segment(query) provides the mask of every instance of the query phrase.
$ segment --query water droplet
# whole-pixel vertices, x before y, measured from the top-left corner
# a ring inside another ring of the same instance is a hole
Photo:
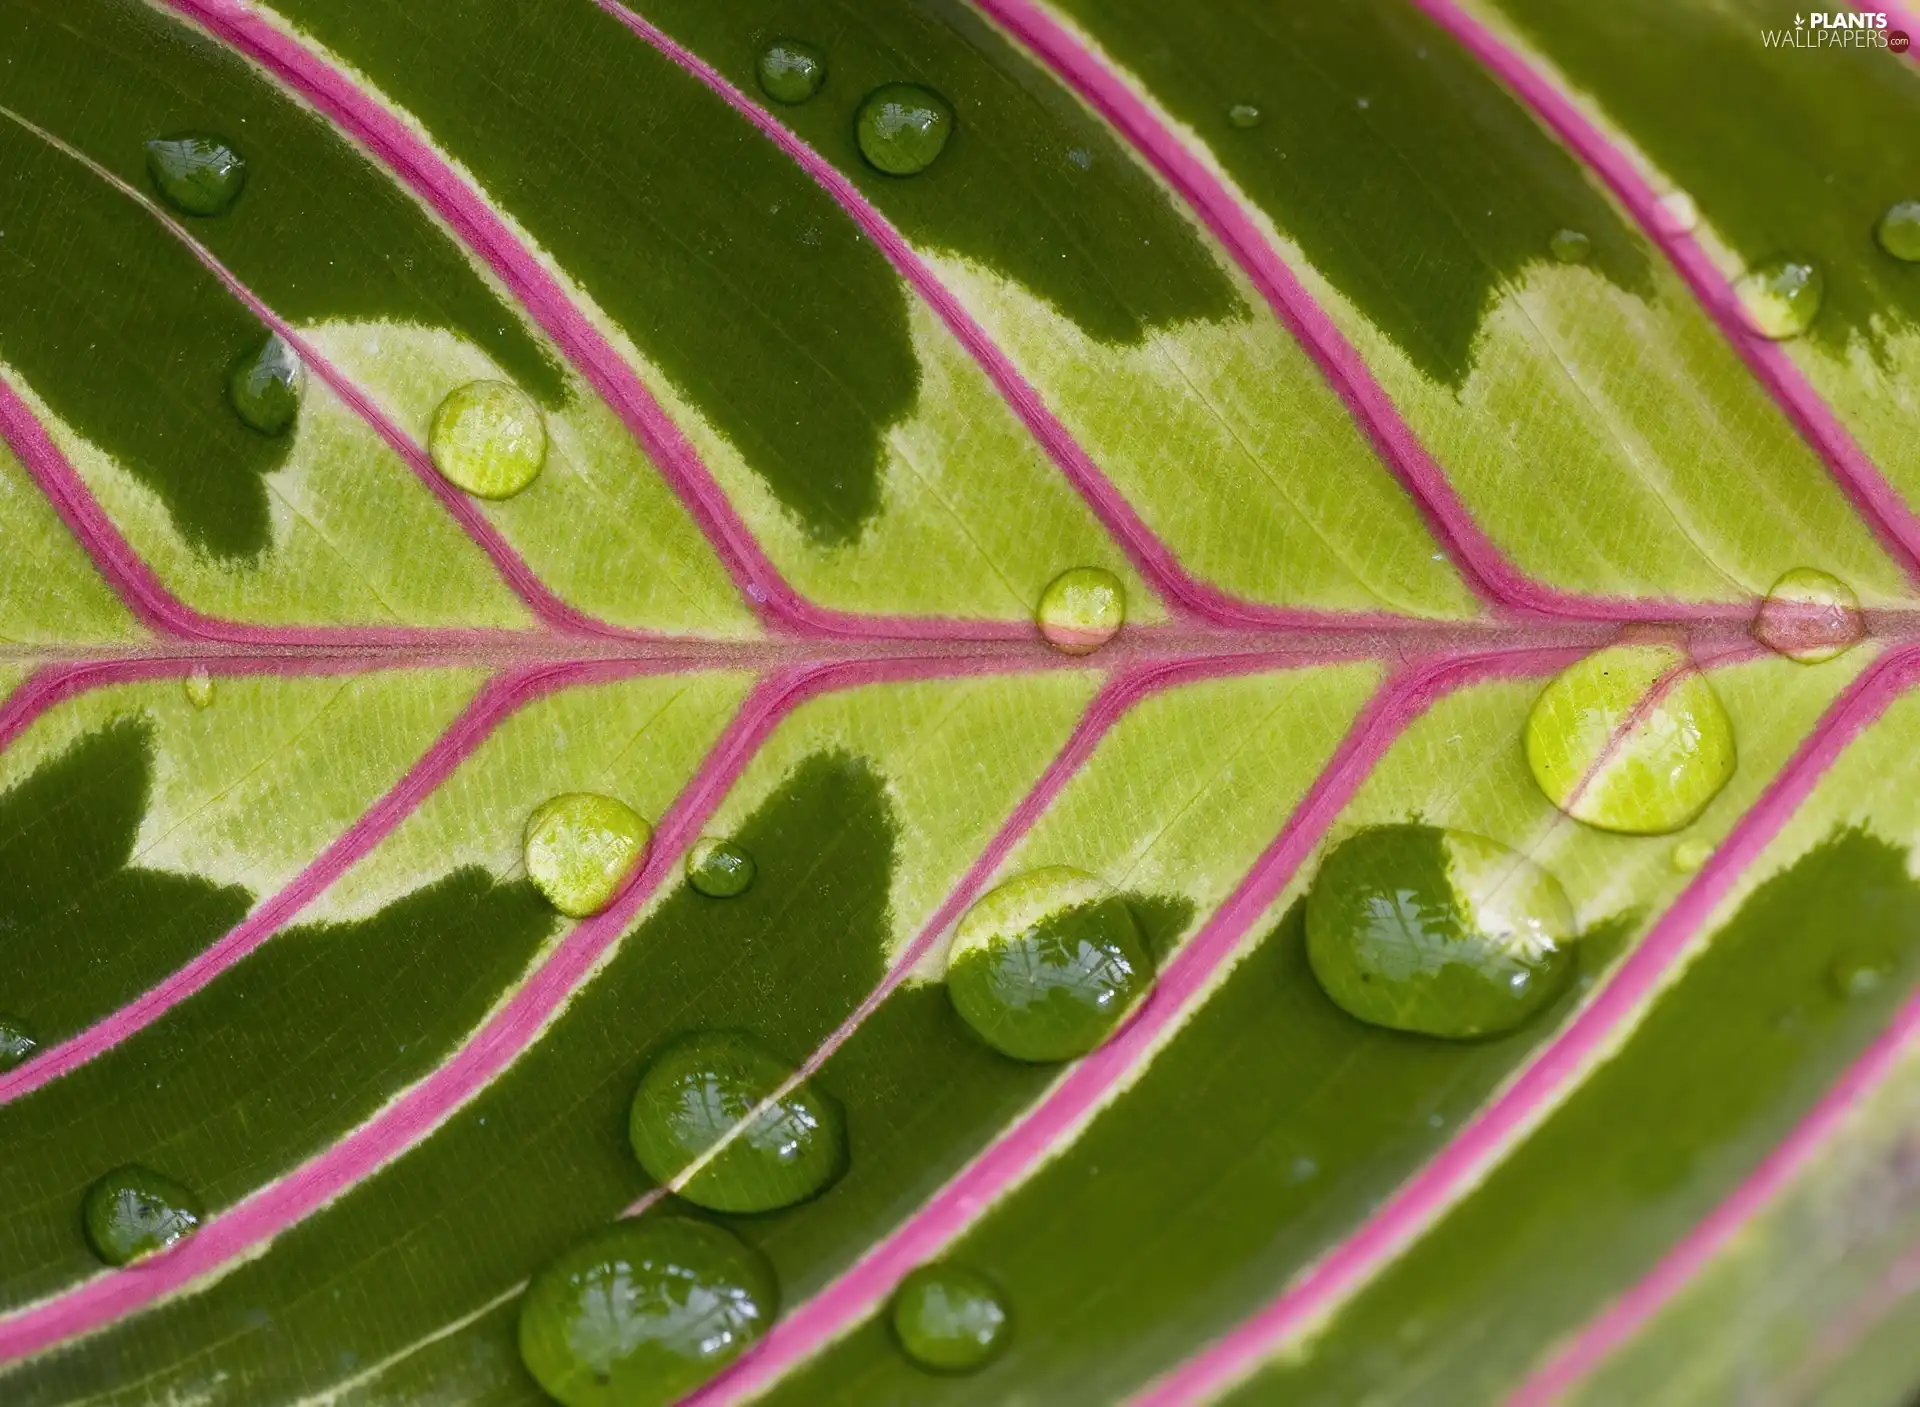
[[[246,182],[246,161],[223,138],[199,133],[182,133],[145,142],[147,170],[158,192],[169,205],[186,214],[211,217],[222,214],[232,206]]]
[[[1905,262],[1920,262],[1920,200],[1908,200],[1891,205],[1877,223],[1875,229],[1875,240],[1886,253]]]
[[[535,885],[561,913],[577,918],[588,917],[606,908],[645,859],[651,840],[651,828],[640,815],[618,800],[594,793],[565,793],[547,800],[531,813],[524,832],[525,869]]]
[[[1669,227],[1678,233],[1691,234],[1698,226],[1700,217],[1697,204],[1688,192],[1675,190],[1661,197],[1658,202],[1662,213]]]
[[[1250,103],[1237,103],[1230,107],[1227,114],[1229,121],[1234,127],[1245,130],[1255,128],[1261,123],[1263,115],[1259,107]]]
[[[1842,952],[1831,964],[1828,975],[1830,986],[1836,995],[1849,1000],[1868,996],[1880,989],[1893,974],[1894,964],[1890,956],[1882,953]]]
[[[84,1232],[97,1255],[108,1264],[122,1266],[169,1247],[195,1232],[205,1214],[193,1193],[170,1178],[139,1165],[125,1165],[108,1173],[87,1189],[83,1209]]]
[[[1080,870],[1059,866],[1031,871],[1002,884],[977,901],[958,922],[946,966],[948,993],[960,1015],[988,1045],[1016,1059],[1037,1062],[1061,1061],[1083,1055],[1101,1045],[1154,983],[1151,960],[1131,910],[1101,880]]]
[[[1601,649],[1560,673],[1544,690],[1531,711],[1525,729],[1525,749],[1531,773],[1547,797],[1571,817],[1598,828],[1632,834],[1663,834],[1679,830],[1695,819],[1732,776],[1737,758],[1730,720],[1707,679],[1678,647],[1661,644],[1634,644]]]
[[[813,97],[824,84],[827,73],[826,57],[819,48],[799,40],[781,38],[773,41],[758,55],[757,70],[759,85],[768,97],[782,104],[800,104]]]
[[[505,499],[525,490],[542,471],[548,442],[540,411],[530,397],[513,385],[482,379],[459,387],[446,396],[435,411],[429,438],[429,453],[436,467],[450,481],[467,492],[488,499]]]
[[[916,1268],[902,1280],[892,1300],[891,1323],[898,1343],[913,1362],[934,1371],[963,1373],[978,1370],[1004,1349],[1011,1333],[1011,1319],[1001,1295],[991,1283],[976,1272],[948,1263],[935,1263]]]
[[[730,1133],[736,1135],[677,1191],[687,1201],[719,1212],[759,1212],[787,1206],[814,1196],[839,1177],[847,1159],[844,1115],[839,1103],[804,1079],[748,1123],[749,1114],[792,1076],[792,1069],[750,1037],[733,1031],[685,1035],[669,1045],[648,1065],[630,1108],[629,1141],[644,1168],[659,1183],[671,1182]]]
[[[1036,623],[1046,641],[1066,654],[1079,655],[1090,653],[1105,644],[1120,630],[1125,618],[1125,597],[1123,584],[1113,573],[1097,567],[1080,567],[1066,571],[1054,579],[1043,592],[1036,613]]]
[[[518,1342],[522,1362],[546,1393],[567,1407],[666,1407],[691,1392],[765,1334],[779,1308],[779,1285],[767,1259],[724,1228],[686,1218],[661,1216],[615,1223],[559,1256],[534,1277],[519,1307]]]
[[[1670,854],[1670,864],[1675,872],[1685,874],[1695,873],[1701,869],[1714,852],[1714,843],[1700,836],[1677,841]]]
[[[1324,860],[1308,894],[1306,909],[1307,952],[1313,972],[1328,997],[1350,1014],[1373,1025],[1447,1038],[1477,1037],[1512,1030],[1563,991],[1573,966],[1568,946],[1577,936],[1573,908],[1555,877],[1507,847],[1479,836],[1418,824],[1372,826],[1343,840]]]
[[[1753,624],[1752,633],[1760,643],[1790,659],[1806,664],[1826,662],[1846,652],[1865,638],[1865,625],[1857,597],[1844,582],[1815,568],[1796,568],[1782,575],[1769,592]]]
[[[39,1045],[30,1028],[22,1021],[12,1016],[0,1015],[0,1072],[14,1069],[29,1059],[37,1052]]]
[[[876,169],[895,176],[911,176],[926,170],[939,156],[950,138],[954,123],[952,108],[942,96],[920,86],[895,82],[876,89],[862,102],[856,118],[856,137],[862,154]]]
[[[1819,269],[1809,262],[1782,257],[1752,269],[1738,280],[1734,286],[1754,330],[1770,340],[1786,340],[1806,332],[1819,312],[1824,294],[1824,279]]]
[[[183,691],[190,704],[197,710],[203,710],[214,704],[216,693],[216,683],[206,667],[195,667],[183,679]]]
[[[1591,257],[1592,245],[1590,238],[1582,232],[1568,228],[1557,230],[1549,239],[1550,251],[1555,260],[1562,264],[1585,265]]]
[[[258,348],[236,360],[230,371],[227,388],[228,401],[242,422],[259,433],[276,437],[285,433],[295,422],[303,387],[303,366],[293,348],[277,334],[270,334]]]
[[[693,844],[686,855],[686,873],[689,882],[697,892],[716,898],[732,898],[743,893],[754,883],[756,866],[751,854],[731,840],[702,837]]]

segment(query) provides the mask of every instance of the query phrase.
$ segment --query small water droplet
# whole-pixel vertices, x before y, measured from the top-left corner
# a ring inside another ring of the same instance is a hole
[[[220,215],[232,206],[245,184],[247,168],[244,158],[222,138],[202,133],[182,133],[150,140],[145,145],[147,172],[163,199],[181,213],[208,217]]]
[[[1701,869],[1714,852],[1714,842],[1701,837],[1692,837],[1677,842],[1670,853],[1670,864],[1675,872],[1685,874],[1695,873]]]
[[[939,157],[950,138],[955,123],[952,108],[942,96],[917,84],[891,83],[876,89],[862,102],[856,117],[856,139],[866,160],[882,173],[909,177],[925,170]]]
[[[39,1048],[39,1043],[26,1023],[15,1017],[0,1014],[0,1073],[16,1068],[32,1057]]]
[[[1295,1184],[1302,1184],[1312,1180],[1318,1175],[1320,1169],[1317,1160],[1307,1154],[1294,1157],[1289,1167],[1289,1180]]]
[[[1232,126],[1245,130],[1255,128],[1261,123],[1263,116],[1261,109],[1257,105],[1242,102],[1230,106],[1227,113],[1228,119]]]
[[[1753,637],[1771,650],[1800,663],[1815,664],[1834,659],[1860,642],[1865,637],[1865,625],[1856,594],[1842,581],[1825,572],[1810,568],[1796,568],[1782,575],[1769,592],[1752,626]]]
[[[1632,834],[1666,834],[1687,826],[1723,788],[1735,769],[1736,752],[1731,723],[1709,682],[1680,648],[1664,644],[1628,644],[1600,649],[1562,672],[1541,692],[1525,727],[1525,750],[1531,773],[1549,800],[1573,818],[1596,828]]]
[[[1584,232],[1564,227],[1554,233],[1549,240],[1550,253],[1559,263],[1571,265],[1584,265],[1591,259],[1592,241]]]
[[[683,1035],[657,1054],[643,1075],[631,1105],[628,1133],[634,1152],[649,1175],[662,1184],[671,1182],[730,1134],[735,1135],[677,1190],[680,1196],[696,1205],[723,1212],[760,1212],[795,1204],[817,1194],[840,1176],[846,1161],[845,1120],[839,1103],[803,1079],[748,1122],[754,1110],[792,1076],[792,1069],[750,1037],[734,1031]]]
[[[1090,170],[1093,164],[1093,155],[1089,149],[1076,147],[1068,151],[1068,160],[1073,166],[1082,171]],[[1143,240],[1143,244],[1148,241]]]
[[[203,710],[214,704],[216,693],[216,684],[209,671],[203,667],[196,667],[187,674],[183,681],[183,690],[188,701],[196,710]]]
[[[1049,1063],[1082,1056],[1102,1044],[1154,983],[1152,962],[1136,921],[1125,902],[1097,877],[1071,867],[1057,866],[1032,871],[1005,882],[975,902],[958,923],[949,952],[946,978],[949,996],[962,1018],[988,1045],[1018,1060]]]
[[[104,1175],[87,1190],[83,1207],[83,1223],[87,1238],[98,1256],[109,1265],[123,1266],[175,1244],[196,1231],[205,1215],[195,1195],[169,1177],[138,1165],[124,1165]]]
[[[1893,975],[1895,965],[1888,954],[1862,952],[1844,952],[1835,958],[1828,971],[1829,984],[1836,995],[1849,1000],[1868,996],[1879,990]]]
[[[722,1227],[681,1217],[652,1216],[608,1226],[553,1260],[533,1278],[520,1304],[517,1338],[521,1360],[541,1388],[566,1407],[607,1407],[611,1404],[668,1404],[688,1394],[763,1337],[779,1309],[778,1278],[765,1256]]]
[[[732,840],[701,837],[690,847],[685,860],[687,880],[696,891],[713,898],[732,898],[744,893],[754,882],[757,867],[751,855]]]
[[[1824,278],[1817,266],[1805,261],[1783,257],[1751,269],[1736,282],[1735,289],[1753,329],[1768,340],[1785,340],[1801,335],[1813,324],[1823,302]]]
[[[243,423],[260,434],[276,437],[286,433],[296,419],[303,388],[303,366],[293,347],[277,334],[271,334],[256,349],[236,360],[230,371],[227,386],[229,404]]]
[[[1886,253],[1905,262],[1920,262],[1920,200],[1908,200],[1891,205],[1877,223],[1875,229],[1875,240]]]
[[[541,472],[547,451],[547,438],[541,413],[532,399],[512,384],[480,379],[450,391],[435,411],[429,438],[429,455],[443,476],[468,493],[487,499],[505,499],[525,490]]]
[[[806,102],[821,90],[827,75],[826,55],[819,48],[800,40],[781,38],[771,42],[758,56],[757,71],[759,84],[768,97],[779,103],[792,105]]]
[[[1697,204],[1688,192],[1676,190],[1660,197],[1658,204],[1669,227],[1676,232],[1690,234],[1697,229],[1700,217]]]
[[[1125,617],[1125,592],[1118,577],[1103,568],[1079,567],[1061,573],[1045,588],[1036,611],[1036,624],[1046,641],[1064,653],[1076,655],[1088,654],[1110,641],[1123,625]]]
[[[982,1368],[1005,1348],[1011,1333],[1011,1320],[1004,1300],[994,1285],[978,1273],[950,1263],[934,1263],[916,1268],[902,1280],[892,1299],[891,1322],[895,1338],[910,1360],[922,1367],[939,1372],[965,1373]]]
[[[523,835],[524,864],[530,879],[555,908],[569,916],[583,919],[608,906],[644,861],[651,841],[651,827],[638,813],[614,798],[592,793],[565,793],[547,800],[531,813]]]

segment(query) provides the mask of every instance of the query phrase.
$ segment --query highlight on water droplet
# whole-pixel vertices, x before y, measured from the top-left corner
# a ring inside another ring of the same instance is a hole
[[[559,794],[538,806],[529,817],[523,836],[524,861],[529,878],[556,909],[572,918],[590,917],[608,906],[644,861],[651,842],[651,827],[636,811],[612,797],[583,792]]]
[[[1883,213],[1875,227],[1876,242],[1889,255],[1904,262],[1920,262],[1920,200],[1906,200],[1894,204]]]
[[[1669,228],[1679,233],[1690,234],[1697,229],[1699,222],[1699,210],[1693,197],[1685,191],[1675,190],[1660,197],[1658,203],[1663,217]]]
[[[655,1057],[643,1075],[630,1108],[629,1138],[642,1167],[659,1183],[668,1184],[699,1165],[676,1191],[686,1201],[720,1212],[761,1212],[791,1205],[813,1197],[836,1180],[846,1165],[845,1116],[838,1101],[803,1079],[757,1113],[753,1113],[792,1077],[793,1070],[747,1034],[723,1031],[688,1034],[675,1040]]]
[[[31,1029],[25,1022],[14,1016],[0,1014],[0,1072],[11,1070],[26,1062],[39,1050],[39,1044]]]
[[[274,438],[288,431],[296,419],[303,388],[304,368],[294,349],[276,333],[268,336],[258,347],[236,360],[230,370],[227,385],[228,400],[239,419],[251,429]]]
[[[1702,837],[1691,837],[1677,842],[1670,853],[1670,864],[1675,872],[1685,874],[1695,873],[1703,867],[1715,849],[1714,843]]]
[[[974,1271],[950,1263],[938,1262],[916,1268],[902,1280],[891,1301],[890,1319],[895,1338],[911,1361],[935,1372],[966,1373],[981,1369],[1004,1349],[1011,1335],[1011,1318],[1003,1298],[992,1283]]]
[[[1828,970],[1828,983],[1835,995],[1848,1000],[1863,998],[1881,989],[1893,977],[1896,965],[1890,952],[1855,949],[1840,952],[1833,961]]]
[[[132,1164],[114,1169],[92,1184],[85,1195],[82,1219],[86,1237],[100,1259],[111,1265],[123,1266],[174,1245],[197,1230],[205,1214],[196,1196],[176,1181],[150,1169]]]
[[[151,181],[166,203],[182,213],[207,217],[221,215],[233,205],[245,184],[247,168],[244,158],[223,138],[203,133],[182,133],[153,139],[145,143],[146,163]]]
[[[954,123],[953,109],[941,95],[915,84],[892,83],[873,90],[862,103],[856,116],[856,139],[863,155],[876,169],[894,176],[912,176],[925,170],[939,157],[951,136]]]
[[[541,1389],[567,1407],[664,1407],[691,1392],[763,1337],[779,1309],[779,1285],[767,1258],[724,1228],[682,1217],[658,1216],[615,1223],[559,1256],[533,1277],[520,1304],[517,1333],[520,1358]]]
[[[1770,649],[1799,663],[1814,664],[1834,659],[1857,645],[1865,636],[1865,624],[1856,593],[1836,577],[1814,568],[1796,568],[1780,576],[1763,602],[1752,626],[1753,638]]]
[[[479,380],[462,385],[448,394],[436,409],[429,436],[429,454],[441,474],[464,491],[486,499],[506,499],[526,489],[542,471],[547,449],[547,436],[539,407],[518,387],[495,380]]]
[[[754,883],[756,866],[751,854],[732,840],[703,837],[694,842],[687,853],[685,864],[688,881],[697,892],[715,898],[733,898],[743,893]]]
[[[1707,679],[1680,648],[1666,644],[1629,644],[1600,649],[1562,672],[1545,688],[1531,711],[1525,729],[1525,752],[1533,776],[1550,801],[1576,820],[1601,829],[1632,834],[1666,834],[1681,829],[1697,817],[1733,775],[1737,753],[1730,720]]]
[[[1125,621],[1125,596],[1123,583],[1113,573],[1098,567],[1077,567],[1060,574],[1044,589],[1036,611],[1036,624],[1046,641],[1064,653],[1076,655],[1088,654],[1110,641],[1120,630]]]
[[[825,82],[827,71],[826,56],[820,49],[803,41],[778,37],[761,51],[757,61],[757,77],[763,92],[774,101],[789,105],[803,103],[816,95]]]
[[[1515,1029],[1564,990],[1573,967],[1570,945],[1578,937],[1573,907],[1555,877],[1508,847],[1477,835],[1407,822],[1370,827],[1347,837],[1326,856],[1307,896],[1305,925],[1309,964],[1322,989],[1341,1009],[1369,1024],[1443,1038],[1473,1038]]]
[[[1097,877],[1072,867],[1056,866],[1033,870],[1001,884],[973,904],[959,922],[949,950],[946,979],[950,1000],[971,1029],[994,1049],[1023,1062],[1053,1062],[1075,1058],[1101,1046],[1155,981],[1152,962],[1135,918],[1125,902]]]
[[[1234,104],[1228,108],[1227,114],[1229,122],[1235,127],[1244,130],[1255,128],[1260,124],[1263,118],[1263,113],[1257,105],[1243,102]]]
[[[1549,239],[1549,250],[1556,261],[1562,264],[1575,265],[1584,265],[1591,259],[1592,245],[1590,237],[1580,231],[1569,228],[1564,228],[1555,232]]]
[[[1756,267],[1737,279],[1734,287],[1754,331],[1771,340],[1786,340],[1805,333],[1818,315],[1824,296],[1824,278],[1818,267],[1804,260],[1782,257]]]
[[[214,704],[216,693],[215,681],[209,671],[203,666],[196,666],[183,679],[183,691],[189,703],[197,710],[203,710]]]

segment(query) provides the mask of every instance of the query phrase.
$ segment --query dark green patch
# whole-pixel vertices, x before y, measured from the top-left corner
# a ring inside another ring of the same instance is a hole
[[[1184,896],[1156,895],[1136,891],[1124,893],[1120,896],[1131,912],[1148,954],[1156,968],[1163,966],[1187,934],[1196,913],[1196,905]]]

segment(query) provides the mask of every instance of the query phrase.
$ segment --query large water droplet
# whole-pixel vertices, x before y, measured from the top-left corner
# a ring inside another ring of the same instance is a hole
[[[1591,239],[1585,233],[1569,228],[1557,230],[1549,239],[1549,250],[1558,263],[1571,265],[1584,265],[1590,260],[1592,251]]]
[[[1036,613],[1036,622],[1044,639],[1062,652],[1075,655],[1090,653],[1111,640],[1125,622],[1125,588],[1113,573],[1097,567],[1080,567],[1066,571],[1054,579],[1043,592]]]
[[[1886,253],[1905,262],[1920,262],[1920,200],[1909,200],[1893,204],[1882,216],[1875,226],[1876,241]]]
[[[876,169],[895,176],[910,176],[925,170],[938,158],[951,136],[954,120],[951,107],[942,96],[918,85],[893,82],[876,89],[863,101],[856,117],[856,136],[861,152]]]
[[[1826,662],[1846,652],[1865,637],[1865,625],[1857,597],[1845,583],[1827,573],[1811,568],[1796,568],[1782,575],[1771,589],[1754,622],[1752,632],[1756,640],[1780,654],[1803,664]]]
[[[689,1393],[763,1336],[778,1310],[779,1288],[775,1272],[764,1256],[721,1227],[677,1216],[618,1222],[558,1257],[534,1277],[521,1303],[517,1339],[522,1362],[544,1391],[567,1407],[663,1407]]]
[[[217,216],[230,208],[240,194],[246,179],[246,161],[224,139],[207,134],[185,133],[154,139],[145,143],[147,169],[156,189],[167,203],[183,213],[200,216]]]
[[[525,869],[535,885],[560,912],[576,918],[588,917],[605,909],[644,860],[651,841],[651,828],[642,817],[617,799],[593,793],[565,793],[540,804],[529,817],[524,834]]]
[[[686,875],[695,891],[714,898],[732,898],[744,893],[753,883],[756,873],[755,861],[746,850],[731,840],[702,837],[693,844],[686,855]]]
[[[10,1070],[22,1064],[37,1052],[39,1045],[30,1028],[18,1018],[0,1014],[0,1072]]]
[[[644,1168],[659,1183],[671,1182],[731,1133],[735,1135],[677,1190],[683,1199],[719,1212],[760,1212],[791,1205],[817,1194],[837,1178],[847,1161],[844,1115],[839,1103],[804,1079],[748,1122],[750,1114],[792,1076],[792,1069],[750,1037],[738,1032],[710,1032],[682,1036],[660,1053],[644,1073],[630,1109],[629,1141]]]
[[[1678,647],[1661,644],[1615,646],[1595,652],[1558,675],[1539,696],[1525,726],[1525,750],[1532,775],[1550,800],[1573,818],[1598,828],[1633,834],[1666,834],[1689,824],[1723,788],[1735,769],[1736,749],[1730,721],[1707,679]]]
[[[1576,936],[1574,910],[1557,880],[1520,854],[1483,837],[1418,824],[1377,826],[1355,833],[1332,850],[1312,883],[1306,907],[1307,948],[1311,969],[1328,996],[1350,1014],[1370,1024],[1445,1038],[1471,1038],[1514,1029],[1563,990],[1573,965],[1568,946]]]
[[[1787,340],[1805,333],[1818,315],[1824,296],[1824,277],[1816,265],[1784,256],[1750,270],[1736,282],[1735,289],[1754,329],[1769,340]]]
[[[122,1266],[169,1247],[196,1231],[205,1215],[196,1196],[174,1180],[139,1165],[125,1165],[108,1173],[88,1188],[83,1205],[83,1223],[86,1236],[99,1258],[111,1265]]]
[[[1261,109],[1257,105],[1242,102],[1230,106],[1227,113],[1229,121],[1234,127],[1244,130],[1255,128],[1261,123],[1263,116]]]
[[[204,667],[195,667],[183,679],[183,691],[190,704],[197,710],[205,710],[214,703],[216,695],[216,684],[210,672]]]
[[[892,1300],[891,1322],[897,1340],[910,1359],[931,1371],[964,1373],[979,1369],[1004,1349],[1011,1333],[1011,1320],[1004,1301],[992,1283],[974,1272],[952,1264],[938,1263],[918,1267],[903,1279]]]
[[[258,348],[236,360],[230,371],[227,389],[229,403],[243,423],[263,435],[280,436],[292,426],[297,415],[302,390],[303,366],[291,345],[273,333]]]
[[[458,387],[444,398],[434,414],[429,440],[429,453],[436,467],[449,480],[467,492],[483,498],[504,499],[521,492],[531,484],[543,467],[548,444],[539,407],[519,388],[501,381],[480,380]]]
[[[813,45],[797,40],[781,38],[771,42],[760,54],[756,65],[759,84],[768,97],[783,104],[803,103],[814,96],[824,84],[827,72],[826,55]]]
[[[1083,1055],[1101,1045],[1154,983],[1152,963],[1137,923],[1124,901],[1092,874],[1059,865],[1031,871],[997,887],[971,906],[956,928],[948,958],[947,984],[950,997],[962,1018],[988,1045],[1016,1059],[1037,1062],[1061,1061]]]

